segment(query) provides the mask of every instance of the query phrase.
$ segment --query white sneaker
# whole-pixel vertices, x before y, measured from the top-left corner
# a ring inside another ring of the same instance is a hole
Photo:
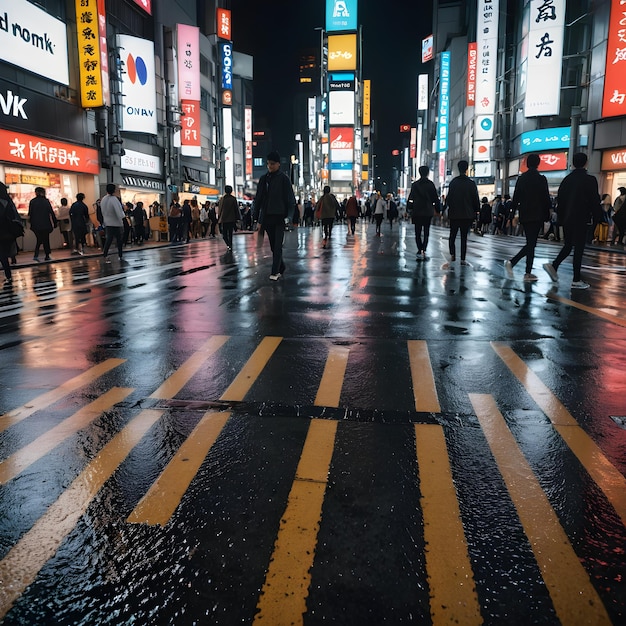
[[[271,274],[269,277],[270,280],[274,281],[278,281],[280,277],[280,273],[276,274]]]
[[[508,278],[514,279],[513,267],[512,264],[510,260],[505,260],[504,263],[504,268]]]
[[[553,282],[558,282],[558,278],[557,271],[550,262],[545,264],[543,264],[543,268],[549,275]]]
[[[538,279],[539,278],[535,275],[531,273],[526,273],[523,278],[524,282],[536,282]]]
[[[581,281],[573,281],[571,284],[571,288],[574,289],[586,289],[590,287],[590,285],[584,281],[580,280]]]

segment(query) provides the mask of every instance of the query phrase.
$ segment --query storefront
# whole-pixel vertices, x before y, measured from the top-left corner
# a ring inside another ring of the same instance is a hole
[[[612,204],[619,194],[618,187],[626,187],[626,147],[617,149],[605,150],[602,154],[602,163],[601,167],[605,181],[601,193],[609,193]]]
[[[130,202],[134,205],[139,201],[143,202],[149,217],[154,217],[153,203],[158,203],[161,211],[164,212],[165,193],[166,189],[163,177],[163,169],[161,157],[129,149],[125,149],[121,159],[122,181],[120,185],[120,193],[123,203]]]

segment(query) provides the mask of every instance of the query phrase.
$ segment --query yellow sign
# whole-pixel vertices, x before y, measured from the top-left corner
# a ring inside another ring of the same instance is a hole
[[[365,151],[362,155],[362,164],[365,168],[366,167],[369,165],[369,154],[366,152]]]
[[[357,34],[348,34],[346,35],[328,35],[328,71],[345,70],[357,70]]]
[[[81,98],[81,103],[84,108],[92,108],[104,106],[104,98],[99,31],[99,20],[97,0],[75,0],[80,84]]]
[[[363,126],[369,126],[371,123],[371,101],[370,97],[371,89],[371,80],[364,80],[363,83],[363,121],[362,119]]]

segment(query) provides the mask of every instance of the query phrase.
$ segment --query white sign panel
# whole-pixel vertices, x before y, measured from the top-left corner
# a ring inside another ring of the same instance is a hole
[[[493,116],[495,112],[498,41],[499,0],[478,0],[477,29],[477,60],[475,114],[476,118],[475,133],[474,138],[480,140],[488,140],[493,138]],[[491,119],[491,123],[487,120]]]
[[[58,83],[69,85],[69,76],[67,29],[64,23],[25,0],[0,0],[0,59]]]
[[[559,115],[565,11],[565,0],[531,0],[529,15],[530,19],[528,45],[527,76],[527,81],[524,112],[526,117]]]
[[[308,97],[308,129],[312,131],[316,129],[316,97]]]
[[[329,125],[354,125],[355,121],[355,96],[354,92],[348,91],[331,91],[329,95]]]
[[[159,157],[128,149],[124,149],[125,154],[121,156],[121,168],[125,170],[147,173],[160,176],[162,173],[162,164]]]
[[[428,74],[420,74],[418,77],[418,110],[428,110]]]
[[[124,64],[124,74],[122,74],[122,110],[122,130],[146,133],[157,135],[156,88],[154,50],[154,42],[147,40],[125,35],[117,35],[117,44],[121,49],[121,57]]]

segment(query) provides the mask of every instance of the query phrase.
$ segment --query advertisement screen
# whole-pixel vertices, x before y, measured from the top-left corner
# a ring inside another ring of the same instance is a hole
[[[220,43],[220,55],[222,71],[221,72],[221,85],[222,89],[232,89],[232,70],[233,72],[232,44],[228,43]]]
[[[607,55],[605,70],[605,78],[602,111],[603,117],[621,116],[626,114],[626,85],[624,79],[626,72],[626,59],[625,44],[626,36],[624,27],[626,23],[626,5],[619,1],[613,0],[611,7],[610,19],[608,36]]]
[[[358,26],[357,13],[357,0],[326,0],[326,31],[348,31],[357,30]]]
[[[177,24],[177,46],[178,68],[179,99],[199,101],[201,97],[200,92],[200,49],[199,28],[183,24]]]
[[[350,34],[348,35],[329,35],[328,40],[328,71],[347,70],[357,70],[357,34]]]
[[[329,95],[329,123],[332,125],[353,125],[355,122],[355,96],[354,92],[346,91],[331,91]]]

